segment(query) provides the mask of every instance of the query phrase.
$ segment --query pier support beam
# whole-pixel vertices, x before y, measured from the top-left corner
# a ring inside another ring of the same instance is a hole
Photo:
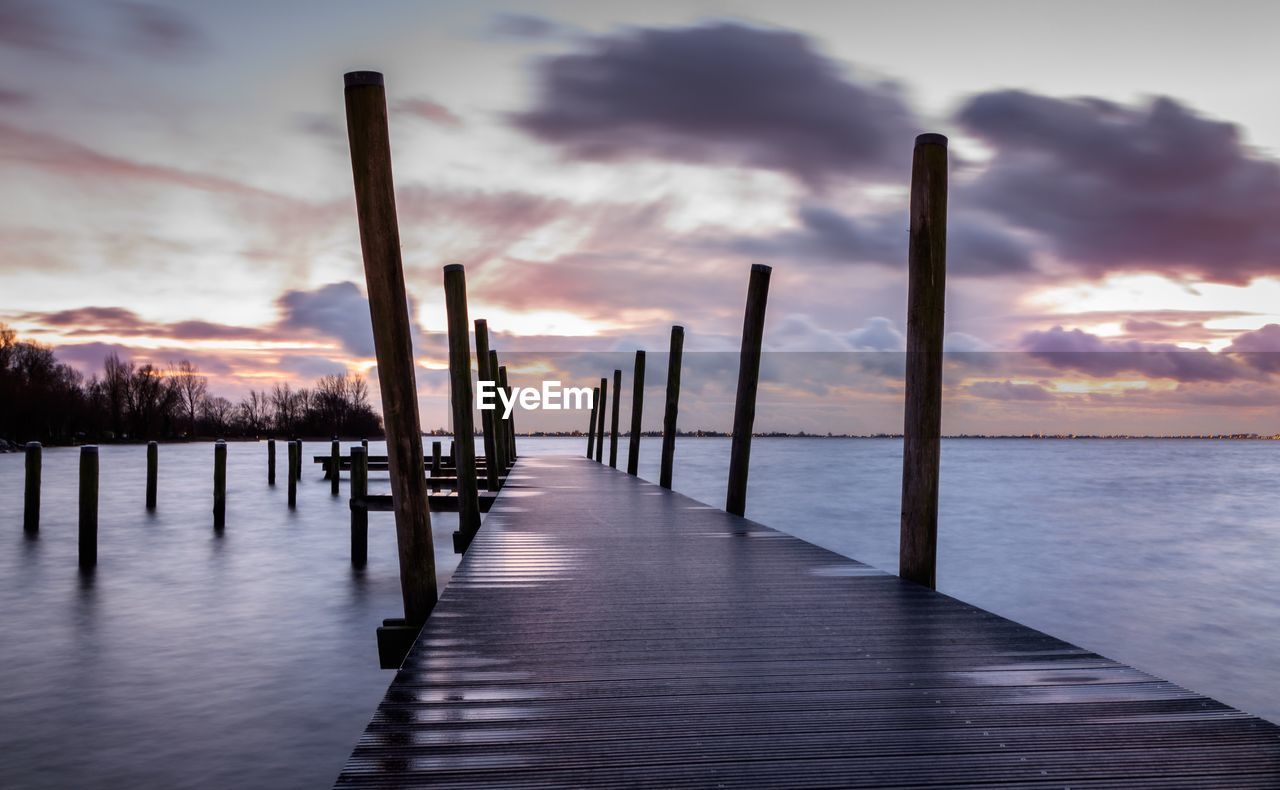
[[[671,328],[670,346],[666,387],[666,396],[663,429],[663,439],[661,453],[660,486],[668,489],[672,487],[674,452],[676,438],[684,330],[682,326],[676,325]]]
[[[903,468],[901,510],[899,576],[929,587],[935,588],[941,424],[948,160],[946,137],[937,133],[917,136],[913,155],[910,206],[909,267]]]
[[[466,550],[481,525],[478,496],[474,439],[473,404],[467,298],[464,266],[452,263],[443,268],[446,303],[449,350],[449,362],[454,434],[454,460],[459,508],[459,528],[454,534],[454,550],[459,553]],[[487,465],[492,464],[492,459],[487,459]]]
[[[267,448],[267,481],[269,486],[274,486],[276,481],[276,441],[269,438]]]
[[[499,418],[494,409],[480,409],[486,465],[486,490],[497,491],[499,487],[499,476],[502,468],[499,462],[500,450],[497,441],[497,423]],[[487,324],[486,319],[475,319],[474,324],[478,381],[496,383],[496,376],[491,366]],[[495,393],[496,406],[500,409],[501,403]]]
[[[517,452],[515,436],[514,415],[514,409],[512,415],[506,418],[506,426],[504,434],[507,441],[509,450],[507,456],[509,464],[513,465],[517,457]],[[500,385],[510,398],[512,394],[512,390],[508,383],[507,370],[506,366],[499,364],[498,369]]]
[[[219,440],[215,443],[214,452],[214,482],[213,505],[213,521],[215,530],[225,528],[226,494],[227,446],[224,440]]]
[[[158,472],[158,444],[154,441],[149,441],[147,447],[147,470],[145,500],[145,506],[147,511],[154,511],[157,506]]]
[[[631,416],[631,428],[628,449],[628,459],[627,474],[634,476],[638,476],[638,469],[642,423],[642,417],[646,358],[644,350],[637,350],[635,354]]]
[[[771,267],[761,264],[754,264],[751,269],[744,320],[740,357],[726,501],[726,511],[739,516],[745,515],[750,449],[753,431],[763,332]]]
[[[39,531],[42,463],[42,445],[38,442],[29,442],[25,449],[25,487],[23,528],[25,534],[34,535]]]
[[[354,72],[344,75],[344,95],[358,219],[378,370],[396,527],[401,588],[407,627],[418,628],[424,623],[438,598],[428,498],[424,476],[414,359],[395,202],[385,91],[380,72]],[[469,414],[470,399],[462,401]]]
[[[442,474],[442,449],[440,441],[432,441],[432,457],[430,473],[433,478],[439,478]],[[434,493],[440,490],[440,486],[438,480],[433,480],[431,489]]]
[[[351,562],[354,567],[364,567],[367,561],[368,510],[366,503],[368,475],[368,455],[366,449],[361,446],[351,448],[350,497],[349,503],[350,517]]]
[[[622,371],[616,368],[613,375],[613,388],[610,433],[609,464],[616,469],[618,452],[619,435],[621,381]]]
[[[99,466],[98,446],[83,446],[80,453],[79,474],[79,482],[78,559],[80,568],[86,570],[95,568],[97,560]]]
[[[331,442],[331,450],[329,468],[331,495],[336,496],[339,494],[340,486],[340,476],[342,457],[340,443],[336,436]]]
[[[292,509],[296,508],[297,482],[297,477],[294,473],[298,451],[298,445],[294,442],[290,440],[287,444],[287,477],[288,507]]]
[[[505,475],[511,463],[511,459],[508,450],[506,436],[508,430],[506,420],[503,416],[502,402],[499,398],[494,416],[495,451],[500,464],[498,473],[500,477]],[[489,370],[495,385],[498,389],[502,389],[499,372],[500,368],[496,351],[490,347],[488,351],[489,363]]]
[[[597,413],[602,406],[600,403],[600,387],[593,388],[592,406],[589,418],[589,422],[587,434],[587,450],[586,457],[591,460],[594,456],[595,438],[596,433]]]
[[[599,407],[596,411],[597,416],[596,435],[597,433],[595,456],[596,462],[602,462],[603,457],[606,411],[606,406],[608,399],[608,377],[602,377],[600,381],[599,392],[600,403]]]

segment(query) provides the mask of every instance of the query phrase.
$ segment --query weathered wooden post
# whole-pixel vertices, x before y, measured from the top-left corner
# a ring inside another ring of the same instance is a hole
[[[931,588],[935,587],[941,426],[948,162],[947,138],[939,134],[920,134],[915,141],[911,182],[904,438],[899,571],[902,577]]]
[[[595,453],[595,460],[602,463],[603,455],[606,413],[606,407],[608,400],[608,377],[602,377],[600,381],[600,405],[597,411],[597,441]]]
[[[646,356],[644,350],[637,350],[635,356],[633,379],[633,392],[631,412],[631,425],[628,448],[628,474],[637,477],[640,448]]]
[[[499,476],[501,465],[498,460],[500,451],[496,439],[497,430],[496,426],[497,418],[494,409],[480,409],[486,466],[486,487],[488,491],[497,491],[499,487]],[[474,324],[478,375],[478,381],[496,383],[496,375],[491,371],[487,324],[486,319],[475,319]],[[495,391],[493,395],[499,409],[501,403]],[[483,382],[477,386],[484,387]]]
[[[499,475],[504,477],[510,464],[510,460],[505,436],[507,432],[506,420],[503,416],[502,403],[498,398],[497,409],[494,413],[494,427],[495,449],[496,456],[500,464]],[[497,353],[491,347],[488,352],[489,362],[489,371],[496,388],[501,388]]]
[[[268,472],[267,481],[269,486],[275,486],[276,470],[276,444],[275,439],[269,439],[267,447]]]
[[[586,456],[589,460],[594,457],[595,437],[596,433],[597,411],[601,408],[600,399],[600,388],[596,386],[593,390],[592,405],[589,418],[589,422],[587,434],[588,439]]]
[[[287,465],[288,469],[287,473],[288,505],[290,509],[296,508],[297,483],[298,481],[295,472],[298,449],[298,444],[290,440],[287,444]]]
[[[660,485],[668,489],[672,488],[673,466],[675,443],[676,438],[684,330],[682,326],[676,325],[671,328],[671,333],[666,390],[666,398],[663,428],[663,440],[661,454]]]
[[[477,466],[474,445],[473,398],[471,383],[470,346],[465,271],[461,264],[451,264],[444,267],[444,286],[446,301],[449,349],[449,363],[454,430],[456,490],[459,501],[459,530],[453,534],[455,552],[464,552],[474,537],[481,524],[476,477]],[[492,466],[492,458],[485,465]]]
[[[344,93],[356,204],[378,370],[395,518],[401,586],[405,614],[404,623],[386,623],[388,639],[411,644],[438,599],[427,488],[425,484],[411,334],[396,212],[385,91],[381,73],[362,71],[344,75]],[[470,397],[461,403],[470,413]]]
[[[227,446],[224,440],[219,440],[215,443],[214,452],[214,483],[213,506],[213,519],[215,529],[222,529],[225,525],[226,491],[226,478]]]
[[[340,443],[338,439],[334,438],[331,442],[331,450],[329,467],[330,475],[330,479],[331,495],[335,496],[339,495],[341,459],[342,460]]]
[[[295,474],[299,484],[303,481],[303,475],[305,460],[303,440],[299,438],[295,440],[297,448],[297,453],[295,457]]]
[[[367,450],[362,447],[351,447],[350,498],[351,563],[357,567],[363,567],[367,562],[368,511],[367,506],[368,457]]]
[[[517,449],[515,436],[514,415],[514,410],[512,415],[507,418],[507,427],[506,436],[508,443],[509,450],[508,459],[513,465],[517,457]],[[509,398],[512,396],[512,390],[508,383],[507,370],[506,366],[499,365],[499,374],[500,384],[507,393]]]
[[[745,312],[741,348],[726,502],[726,511],[739,516],[745,515],[750,449],[754,421],[764,323],[771,267],[761,264],[752,264]]]
[[[157,506],[158,472],[158,443],[154,441],[149,441],[147,447],[147,474],[146,483],[145,506],[148,511],[154,511]]]
[[[99,458],[97,446],[82,446],[80,456],[79,477],[79,566],[83,569],[91,569],[96,565],[97,557],[98,511],[98,487]]]
[[[619,432],[621,382],[622,370],[615,369],[613,376],[613,388],[610,433],[609,463],[611,467],[617,469],[617,463]]]
[[[25,450],[25,483],[23,533],[34,534],[39,531],[42,460],[42,444],[33,441],[27,444]]]

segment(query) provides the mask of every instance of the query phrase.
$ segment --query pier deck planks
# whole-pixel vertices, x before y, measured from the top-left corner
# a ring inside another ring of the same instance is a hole
[[[338,780],[337,787],[762,787],[1018,786],[1037,787],[1280,787],[1280,728],[1168,682],[836,554],[580,457],[522,457]]]

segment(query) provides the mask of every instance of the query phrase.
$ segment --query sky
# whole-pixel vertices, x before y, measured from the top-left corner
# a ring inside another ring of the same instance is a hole
[[[634,349],[648,351],[648,403],[660,403],[669,326],[686,326],[686,386],[680,427],[724,430],[731,423],[738,337],[750,263],[773,266],[758,430],[868,433],[900,430],[908,184],[913,136],[938,131],[951,138],[945,430],[952,433],[1280,433],[1280,104],[1273,99],[1279,7],[1268,3],[786,2],[283,2],[161,3],[0,0],[0,319],[91,376],[108,352],[143,362],[195,361],[224,395],[351,370],[376,379],[345,132],[341,74],[365,68],[386,73],[398,206],[424,427],[448,423],[442,265],[466,265],[471,316],[485,318],[519,385],[557,376],[578,387],[622,367],[629,377]],[[571,428],[576,415],[549,415],[547,427]],[[661,425],[656,405],[645,414],[645,429]]]

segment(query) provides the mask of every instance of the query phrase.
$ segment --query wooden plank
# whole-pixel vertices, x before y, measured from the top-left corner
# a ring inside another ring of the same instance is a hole
[[[1273,787],[1280,783],[1280,728],[1168,682],[918,585],[579,457],[525,457],[519,462],[520,484],[503,490],[338,780],[338,787],[709,787],[975,786]]]

